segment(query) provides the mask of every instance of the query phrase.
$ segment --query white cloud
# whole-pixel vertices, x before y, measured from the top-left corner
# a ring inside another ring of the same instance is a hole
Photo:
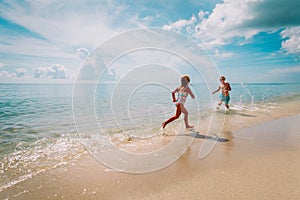
[[[141,19],[144,24],[147,25],[151,24],[154,20],[154,17],[150,16],[147,16]]]
[[[298,27],[294,27],[288,28],[282,31],[281,34],[282,38],[285,39],[281,44],[282,49],[288,53],[296,54],[300,55],[300,26],[296,26]]]
[[[0,71],[0,77],[5,78],[9,78],[16,77],[16,74],[14,73],[10,73],[4,70],[2,71]]]
[[[83,64],[80,69],[80,71],[78,75],[78,79],[81,80],[91,80],[93,81],[98,80],[98,79],[102,72],[106,70],[106,66],[104,63],[102,56],[96,52],[95,52],[90,56],[88,58]]]
[[[80,65],[76,56],[84,59],[88,54],[88,50],[93,49],[104,41],[122,31],[133,28],[142,27],[152,22],[157,16],[140,18],[138,14],[134,12],[129,12],[130,7],[121,4],[115,1],[97,0],[82,1],[78,0],[73,1],[69,0],[63,2],[58,0],[46,1],[26,1],[22,3],[13,0],[0,5],[0,9],[1,17],[13,23],[20,25],[33,34],[32,38],[29,33],[25,34],[19,33],[12,38],[10,36],[0,32],[0,48],[8,54],[17,55],[23,64],[27,66],[31,66],[33,70],[40,66],[49,66],[53,63],[60,63],[68,67],[70,75],[74,76],[77,72]],[[17,61],[8,57],[4,61],[11,64]],[[80,49],[76,47],[85,47]]]
[[[249,7],[253,1],[235,0],[227,0],[220,4],[217,4],[216,6],[210,14],[201,10],[198,14],[199,21],[193,14],[191,20],[180,20],[176,22],[163,27],[169,30],[180,30],[184,28],[192,30],[191,35],[196,39],[206,48],[213,48],[219,45],[224,45],[230,43],[234,37],[242,37],[248,39],[259,32],[259,30],[254,28],[241,28],[243,23],[248,20],[252,18],[251,13]]]
[[[191,36],[199,41],[206,49],[214,49],[216,46],[229,44],[233,43],[238,45],[245,44],[256,35],[261,32],[273,32],[281,28],[292,27],[290,26],[300,25],[300,14],[297,7],[299,5],[299,1],[293,0],[282,1],[268,0],[224,0],[223,2],[217,4],[210,14],[201,10],[198,14],[198,19],[192,20],[179,20],[163,27],[169,30],[180,30],[184,33],[191,33]],[[287,42],[283,48],[292,45]],[[291,38],[291,43],[295,41],[295,39]]]
[[[66,48],[67,47],[62,44],[55,44],[48,42],[50,41],[45,41],[33,38],[29,38],[22,37],[18,38],[14,38],[14,39],[9,41],[9,43],[0,43],[0,49],[4,49],[6,53],[11,54],[27,55],[32,56],[39,57],[54,58],[58,58],[71,59],[75,58],[74,54],[71,54],[67,52]]]
[[[201,10],[198,12],[198,18],[201,20],[205,18],[209,15],[209,12]]]
[[[240,37],[247,40],[251,38],[261,30],[257,28],[247,27],[243,27],[243,24],[249,20],[253,19],[254,17],[251,12],[251,9],[255,1],[233,0],[227,0],[221,4],[217,4],[212,13],[208,17],[203,19],[195,28],[194,37],[200,40],[200,42],[208,48],[217,46],[218,45],[224,45],[232,42],[232,39],[236,37]]]
[[[81,47],[82,48],[78,48],[75,53],[75,56],[76,54],[79,58],[83,59],[86,59],[90,54],[90,52],[87,48]]]
[[[142,20],[137,14],[128,12],[129,8],[123,5],[118,5],[115,1],[97,0],[91,0],[87,2],[77,1],[66,1],[62,3],[58,0],[51,1],[27,1],[23,3],[16,1],[10,1],[5,4],[1,4],[0,9],[1,17],[12,22],[24,27],[33,33],[40,36],[45,39],[25,36],[14,37],[13,40],[3,37],[0,40],[10,41],[0,44],[0,48],[5,50],[7,53],[48,57],[56,57],[70,59],[74,59],[74,47],[83,46],[90,49],[94,48],[105,40],[111,37],[121,31],[130,28],[142,27],[151,22],[152,17],[144,17]]]
[[[16,73],[15,73],[17,77],[23,77],[27,76],[27,70],[23,68],[17,68],[16,71]]]
[[[29,77],[29,76],[26,69],[22,68],[18,68],[13,71],[15,72],[10,72],[5,70],[1,70],[0,73],[0,77],[3,78],[19,78],[23,77],[24,78]]]
[[[181,28],[185,28],[185,27],[194,25],[197,21],[196,17],[194,15],[188,20],[182,19],[175,22],[169,25],[167,25],[163,26],[163,29],[170,30],[172,30],[180,32],[183,29]]]
[[[234,53],[230,52],[222,52],[220,53],[218,49],[215,49],[214,56],[218,58],[226,58],[234,56]]]
[[[118,5],[117,2],[102,0],[91,0],[86,2],[78,1],[66,1],[62,3],[58,0],[51,1],[27,1],[23,7],[19,2],[9,1],[7,7],[4,6],[0,7],[0,11],[3,17],[27,28],[32,31],[45,37],[49,42],[57,44],[61,43],[67,45],[72,45],[94,47],[108,38],[117,33],[117,29],[131,28],[139,26],[143,26],[143,22],[149,22],[152,17],[145,17],[142,19],[135,14],[130,14],[128,11],[129,7],[122,5]],[[114,27],[110,26],[114,23]]]
[[[10,7],[2,7],[1,12],[3,16],[12,21],[25,27],[34,32],[38,33],[51,42],[58,43],[62,43],[68,45],[85,44],[94,45],[93,42],[101,41],[101,37],[111,35],[111,31],[104,22],[104,20],[98,20],[106,16],[101,11],[96,14],[91,14],[94,12],[89,12],[92,8],[84,3],[78,6],[79,2],[66,2],[63,6],[60,1],[53,1],[49,2],[35,1],[27,2],[27,6],[22,6],[19,2],[9,2]],[[77,5],[76,11],[81,12],[80,16],[70,8]]]
[[[57,64],[50,67],[41,67],[34,70],[34,74],[33,77],[36,78],[41,78],[58,79],[69,79],[70,77],[67,73],[67,71],[64,66],[60,65],[61,64]]]

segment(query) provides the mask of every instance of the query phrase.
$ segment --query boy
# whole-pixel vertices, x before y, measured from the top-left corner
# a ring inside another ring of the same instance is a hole
[[[225,106],[228,110],[229,108],[229,104],[228,106],[230,99],[229,91],[231,91],[231,87],[229,83],[224,81],[226,80],[225,76],[220,76],[220,81],[221,83],[216,91],[212,92],[212,94],[214,94],[219,91],[221,90],[220,99],[219,103],[218,104],[217,109],[219,109],[219,107],[223,102],[224,100]]]

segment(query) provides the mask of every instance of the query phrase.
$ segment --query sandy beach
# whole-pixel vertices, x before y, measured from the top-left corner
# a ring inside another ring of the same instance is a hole
[[[300,184],[300,136],[299,132],[300,110],[293,102],[278,105],[268,112],[250,112],[234,111],[226,114],[224,129],[213,151],[203,159],[199,159],[198,155],[201,144],[204,140],[214,139],[215,136],[201,135],[200,129],[191,147],[172,165],[161,170],[144,174],[131,174],[117,171],[107,168],[87,153],[77,160],[72,160],[65,165],[38,175],[4,190],[0,194],[1,199],[296,199],[300,198],[299,188]],[[220,115],[225,114],[220,111]]]

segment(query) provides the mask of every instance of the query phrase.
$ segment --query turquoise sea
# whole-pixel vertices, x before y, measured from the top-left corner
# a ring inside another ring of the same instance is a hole
[[[0,192],[5,189],[44,171],[66,164],[70,160],[80,157],[85,151],[80,142],[73,116],[73,84],[0,84],[0,178]],[[171,89],[153,87],[149,85],[142,88],[138,88],[133,92],[128,90],[126,84],[116,91],[115,85],[106,84],[98,87],[95,91],[93,97],[86,97],[95,100],[94,111],[100,128],[110,134],[130,134],[146,136],[160,129],[161,122],[174,113],[175,107],[171,100]],[[300,99],[300,84],[264,83],[233,83],[231,94],[231,108],[238,110],[246,110],[254,112],[280,102]],[[199,101],[188,99],[186,105],[190,113],[190,119],[196,118],[197,112],[212,112],[212,104],[216,104],[217,94],[212,101],[204,85],[194,83],[191,87]]]

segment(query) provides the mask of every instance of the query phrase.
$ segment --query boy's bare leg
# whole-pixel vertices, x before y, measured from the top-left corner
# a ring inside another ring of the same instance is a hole
[[[219,102],[216,108],[219,109],[219,108],[222,103],[222,101],[219,101]]]
[[[225,106],[229,111],[229,105],[227,104],[225,104]]]

